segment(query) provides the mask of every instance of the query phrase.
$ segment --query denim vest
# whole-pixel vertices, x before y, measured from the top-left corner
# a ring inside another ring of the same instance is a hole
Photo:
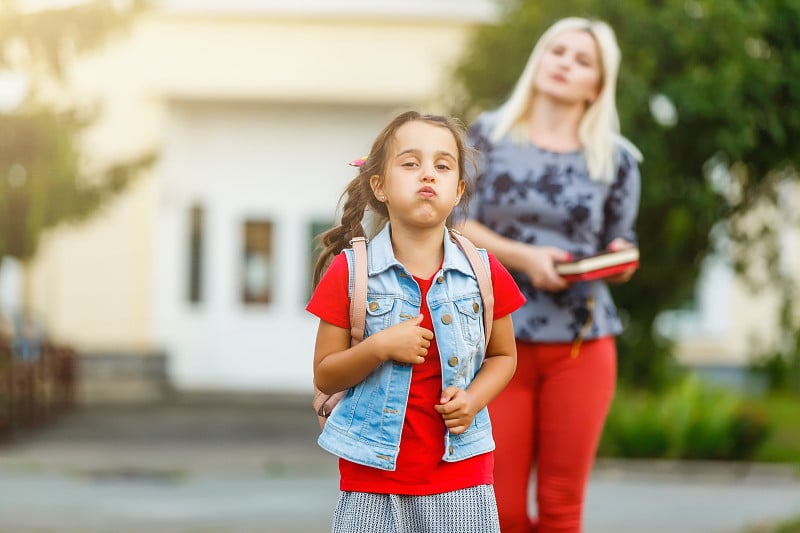
[[[318,440],[319,445],[326,450],[351,462],[390,471],[395,470],[411,380],[412,365],[389,360],[378,366],[364,381],[349,389],[330,415]],[[432,318],[442,371],[442,389],[453,385],[466,390],[481,366],[484,355],[483,305],[476,278],[466,257],[444,230],[444,262],[427,294],[427,305]],[[421,291],[412,276],[394,256],[388,223],[367,245],[368,276],[365,338],[404,320],[418,316],[421,306]],[[483,407],[465,433],[453,435],[445,431],[443,461],[455,462],[493,450],[494,446],[488,409]],[[352,296],[353,282],[353,251],[347,248],[346,252],[350,273],[349,292]],[[478,250],[488,270],[488,257],[484,249]]]

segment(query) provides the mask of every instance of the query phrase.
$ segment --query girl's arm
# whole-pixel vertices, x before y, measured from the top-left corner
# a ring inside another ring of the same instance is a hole
[[[478,412],[489,404],[510,381],[515,371],[517,354],[512,319],[510,314],[493,321],[491,337],[487,349],[487,354],[480,369],[466,390],[453,386],[443,390],[439,406],[434,407],[442,416],[449,431],[454,434],[463,433],[472,423]]]
[[[351,339],[350,330],[320,320],[316,339],[314,355],[314,382],[316,387],[326,394],[332,394],[349,388],[361,382],[379,365],[390,359],[405,363],[416,364],[423,362],[434,333],[420,326],[422,314],[369,336],[361,342],[351,347],[350,343]]]

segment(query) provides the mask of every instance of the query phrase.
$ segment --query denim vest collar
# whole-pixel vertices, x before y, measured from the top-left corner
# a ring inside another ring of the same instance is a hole
[[[390,224],[388,221],[381,231],[370,241],[370,245],[367,249],[368,253],[368,275],[372,276],[396,266],[402,269],[401,263],[395,258],[391,240],[391,231]],[[444,255],[442,271],[456,270],[467,276],[477,279],[467,258],[455,242],[450,239],[449,231],[446,227],[443,233]]]

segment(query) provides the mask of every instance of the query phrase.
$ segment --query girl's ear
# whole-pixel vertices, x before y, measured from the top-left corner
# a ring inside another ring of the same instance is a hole
[[[460,203],[461,199],[466,187],[466,182],[462,179],[460,179],[458,184],[457,191],[457,197],[455,203],[456,207]]]
[[[386,198],[383,185],[383,179],[378,175],[372,175],[370,178],[370,185],[374,195],[379,201],[383,202]]]

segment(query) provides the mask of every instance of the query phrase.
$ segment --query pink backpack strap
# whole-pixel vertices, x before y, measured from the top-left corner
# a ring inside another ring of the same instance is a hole
[[[366,238],[362,237],[355,237],[350,241],[354,254],[354,282],[350,305],[351,339],[351,346],[363,340],[365,330],[367,287],[368,272],[367,267]]]
[[[365,330],[368,271],[367,267],[366,238],[357,236],[350,241],[354,253],[353,266],[353,274],[354,278],[352,294],[350,301],[351,347],[363,340]],[[320,428],[324,427],[326,419],[344,395],[345,391],[341,391],[331,395],[324,394],[315,387],[312,404],[318,416]]]
[[[493,321],[493,311],[494,303],[493,288],[491,280],[491,275],[487,266],[482,259],[473,243],[456,230],[450,228],[450,238],[459,246],[466,256],[476,276],[483,303],[484,311],[484,322],[486,346],[487,348],[491,334]]]

